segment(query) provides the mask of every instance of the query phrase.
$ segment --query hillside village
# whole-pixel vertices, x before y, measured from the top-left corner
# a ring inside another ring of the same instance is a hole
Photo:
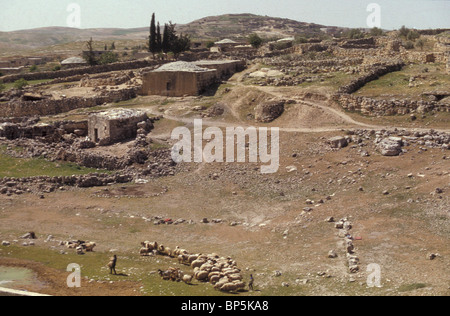
[[[236,23],[243,16],[222,16],[223,24],[232,20],[237,27],[221,34],[217,17],[196,21],[177,30],[191,36],[191,49],[179,54],[147,52],[145,40],[121,38],[93,40],[96,57],[115,55],[116,60],[89,66],[84,56],[86,40],[24,50],[23,55],[11,54],[0,58],[0,242],[0,266],[25,267],[38,273],[39,282],[29,282],[23,285],[27,290],[53,295],[72,295],[72,289],[52,286],[65,279],[65,268],[69,262],[80,262],[87,271],[77,295],[104,293],[115,295],[266,295],[449,295],[449,245],[450,187],[450,30],[399,30],[393,31],[348,29],[253,16],[248,24]],[[171,156],[173,128],[184,126],[193,129],[194,119],[202,119],[205,127],[278,127],[280,131],[280,169],[276,174],[262,175],[256,163],[175,163]],[[382,283],[378,288],[366,285],[371,263],[382,267]],[[119,275],[110,275],[106,264],[113,253],[118,256]],[[251,274],[254,278],[258,293],[247,287]],[[96,242],[93,250],[80,240]],[[256,45],[252,36],[262,40]]]

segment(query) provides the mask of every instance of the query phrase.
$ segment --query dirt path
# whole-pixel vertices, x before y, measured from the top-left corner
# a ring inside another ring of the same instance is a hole
[[[409,131],[429,131],[429,128],[410,128],[391,126],[391,127],[376,125],[372,125],[356,121],[348,115],[327,105],[316,102],[318,101],[313,102],[301,100],[297,100],[297,102],[309,106],[319,108],[339,118],[350,125],[354,125],[353,129],[384,130],[394,130],[396,128]],[[293,133],[316,133],[340,131],[344,128],[349,129],[353,128],[341,127],[317,127],[311,128],[307,127],[303,128],[289,128],[281,127],[278,129],[282,132]],[[236,123],[219,121],[212,119],[207,119],[203,118],[202,121],[203,126],[211,126],[224,128],[231,127],[242,127],[246,128],[257,125],[242,122]],[[193,126],[194,120],[200,118],[189,118],[164,114],[163,117],[167,119],[180,122],[189,126]],[[142,108],[151,114],[156,115],[161,115],[161,113],[154,111],[149,111],[148,108]],[[450,129],[435,129],[436,131],[449,133]],[[170,137],[169,134],[164,136]],[[163,135],[157,135],[160,137]]]

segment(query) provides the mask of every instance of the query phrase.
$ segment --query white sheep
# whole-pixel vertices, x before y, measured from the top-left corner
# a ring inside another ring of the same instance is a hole
[[[220,287],[220,291],[227,292],[236,292],[238,288],[237,284],[233,283],[225,283],[224,285]]]
[[[209,263],[203,263],[205,264],[201,265],[200,270],[203,271],[207,271],[209,273],[213,267],[214,266]]]
[[[244,278],[239,274],[231,274],[227,275],[228,279],[231,282],[236,281],[240,281]]]
[[[236,281],[232,282],[236,285],[236,291],[238,291],[242,289],[242,290],[245,289],[246,284],[244,282],[240,281]]]
[[[149,249],[145,247],[141,248],[139,252],[141,256],[148,256],[149,252]]]
[[[184,249],[182,249],[178,246],[177,245],[173,253],[173,254],[177,256],[180,255],[185,254],[183,255],[188,255],[188,251]]]
[[[191,263],[191,267],[194,268],[198,267],[199,269],[204,263],[205,265],[205,261],[197,259],[198,260],[196,260]]]
[[[228,278],[224,277],[223,277],[219,279],[214,286],[215,289],[219,289],[219,291],[221,287],[226,284],[229,283]]]
[[[83,247],[82,246],[78,246],[76,249],[76,253],[79,255],[83,255],[84,254]]]
[[[199,271],[195,274],[195,278],[200,281],[205,281],[208,277],[209,273],[206,271]]]
[[[178,262],[181,264],[187,264],[188,259],[187,255],[183,254],[179,254],[177,258],[178,258]],[[176,255],[175,252],[174,254]]]
[[[221,277],[220,275],[215,275],[217,274],[210,276],[209,279],[210,283],[214,285],[215,284],[219,282]]]
[[[189,264],[192,264],[192,262],[198,259],[199,255],[193,254],[195,255],[190,255],[188,256],[188,260]]]
[[[93,252],[93,250],[96,246],[96,243],[94,242],[90,242],[85,244],[84,245],[85,251],[88,252]]]
[[[191,275],[183,275],[182,280],[183,282],[187,284],[191,284],[192,282],[193,276]]]

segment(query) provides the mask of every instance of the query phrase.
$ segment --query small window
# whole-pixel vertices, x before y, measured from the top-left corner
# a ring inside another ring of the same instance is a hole
[[[167,81],[166,90],[169,91],[171,90],[171,85],[172,87],[170,80],[168,83]]]

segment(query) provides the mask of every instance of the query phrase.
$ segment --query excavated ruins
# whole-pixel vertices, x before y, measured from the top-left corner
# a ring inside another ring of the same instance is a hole
[[[0,146],[2,154],[13,159],[41,159],[54,163],[68,163],[97,170],[86,174],[65,176],[0,177],[0,197],[9,203],[28,194],[43,202],[56,203],[52,196],[64,192],[81,192],[87,201],[72,201],[75,206],[69,210],[59,204],[64,216],[76,216],[76,228],[95,220],[110,232],[120,231],[118,240],[99,247],[103,251],[118,250],[142,264],[173,265],[172,254],[161,256],[162,251],[138,256],[134,238],[150,235],[162,242],[181,244],[200,253],[229,251],[240,259],[239,282],[253,273],[262,291],[269,288],[278,296],[293,289],[314,294],[366,291],[364,265],[380,259],[393,270],[387,272],[392,279],[405,269],[412,274],[432,261],[439,267],[430,269],[436,287],[426,288],[427,293],[449,293],[435,272],[448,264],[448,254],[431,256],[424,264],[424,253],[445,246],[448,220],[448,167],[450,140],[448,113],[450,109],[450,91],[442,87],[442,76],[449,75],[449,42],[433,35],[422,35],[435,44],[432,50],[407,50],[396,33],[385,36],[357,39],[309,40],[305,43],[284,45],[269,43],[258,50],[240,47],[192,52],[181,56],[179,61],[148,59],[107,65],[1,77],[7,84],[19,79],[48,81],[17,90],[13,89],[0,93]],[[271,176],[261,175],[257,166],[250,163],[237,164],[177,163],[173,161],[170,134],[176,126],[192,127],[193,121],[202,118],[208,126],[224,128],[237,126],[280,127],[282,142],[282,165],[278,174]],[[411,65],[424,67],[421,74],[400,79],[402,84],[415,93],[364,95],[364,88],[388,76],[405,72]],[[408,210],[406,217],[415,227],[413,232],[406,229],[398,205]],[[395,265],[403,252],[415,251],[413,256],[404,260],[415,264]],[[395,280],[388,280],[388,294],[399,289]],[[334,235],[329,223],[334,221],[330,214],[339,218]],[[427,241],[427,249],[419,247],[410,240]],[[409,196],[415,184],[420,191],[420,197]],[[87,224],[84,233],[99,234]],[[146,276],[159,283],[159,277],[155,273]],[[219,261],[217,255],[204,260]],[[159,288],[154,294],[168,294]],[[426,211],[417,216],[419,206]],[[177,270],[177,279],[181,280],[181,269]],[[49,229],[60,229],[49,222]],[[337,247],[324,251],[330,244]],[[198,279],[199,268],[192,278]],[[125,196],[130,206],[120,199]]]

